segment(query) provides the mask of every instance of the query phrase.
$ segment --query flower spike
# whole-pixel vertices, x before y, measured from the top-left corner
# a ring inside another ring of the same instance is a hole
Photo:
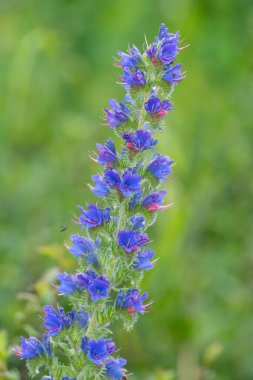
[[[165,116],[173,110],[171,95],[175,86],[185,77],[181,63],[173,63],[184,47],[180,46],[179,33],[171,33],[165,25],[161,24],[158,35],[151,44],[146,41],[146,49],[142,53],[134,44],[125,52],[118,51],[117,67],[121,70],[121,83],[126,92],[122,101],[109,100],[109,107],[104,107],[104,119],[106,124],[116,136],[117,140],[108,139],[102,144],[98,143],[90,155],[91,160],[98,164],[98,172],[92,176],[92,184],[88,184],[92,196],[98,198],[98,204],[91,203],[85,208],[78,206],[79,214],[73,222],[81,231],[70,236],[69,242],[64,244],[69,252],[76,260],[76,269],[74,273],[61,272],[57,276],[58,284],[53,286],[58,289],[59,295],[67,298],[69,307],[47,305],[43,307],[44,315],[43,319],[44,333],[41,340],[35,337],[21,338],[21,344],[14,347],[15,354],[21,359],[26,359],[31,377],[41,373],[40,380],[56,380],[107,379],[118,380],[127,379],[129,375],[125,367],[128,361],[116,355],[116,345],[111,338],[111,323],[117,319],[122,320],[123,328],[128,331],[133,327],[138,317],[149,311],[152,302],[147,301],[149,293],[141,291],[140,286],[144,271],[150,271],[157,263],[154,251],[147,245],[151,242],[146,231],[154,222],[159,211],[169,209],[173,204],[163,204],[167,192],[162,187],[172,170],[173,161],[170,157],[157,152],[158,135],[165,127]]]

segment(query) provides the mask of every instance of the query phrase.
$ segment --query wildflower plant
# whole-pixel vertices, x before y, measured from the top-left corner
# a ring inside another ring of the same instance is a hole
[[[83,207],[78,205],[79,212],[76,222],[80,228],[80,234],[71,235],[66,246],[69,251],[76,259],[76,273],[59,273],[57,287],[60,295],[67,297],[71,309],[67,310],[60,306],[45,305],[43,319],[44,333],[41,339],[35,337],[21,338],[21,344],[15,348],[16,355],[27,361],[30,377],[40,374],[42,380],[123,379],[129,375],[125,367],[127,361],[119,356],[119,351],[111,336],[111,324],[116,320],[121,320],[124,328],[128,331],[132,329],[140,314],[147,312],[152,302],[148,298],[148,293],[140,291],[140,285],[145,271],[153,268],[156,262],[155,254],[147,245],[151,242],[146,230],[155,222],[158,212],[169,208],[171,204],[164,205],[165,190],[159,189],[171,175],[173,163],[172,158],[160,154],[155,151],[158,142],[157,137],[164,127],[164,118],[173,108],[170,98],[175,85],[185,77],[181,70],[181,64],[174,65],[174,61],[180,51],[178,34],[169,33],[167,28],[161,23],[158,37],[141,53],[134,44],[127,53],[119,52],[116,65],[122,69],[121,82],[126,92],[123,102],[109,100],[109,107],[104,109],[106,124],[110,127],[121,142],[121,148],[117,150],[113,140],[108,140],[103,144],[97,144],[97,153],[91,158],[99,165],[99,173],[92,176],[93,183],[88,186],[100,202]]]

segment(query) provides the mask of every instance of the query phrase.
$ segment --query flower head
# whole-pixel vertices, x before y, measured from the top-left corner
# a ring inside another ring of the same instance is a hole
[[[106,120],[111,128],[119,125],[123,122],[124,122],[128,121],[130,112],[128,108],[123,102],[119,103],[117,103],[117,101],[113,99],[112,98],[109,102],[111,109],[106,108],[104,109],[106,113]]]
[[[98,150],[98,154],[97,161],[102,165],[111,166],[111,164],[117,161],[117,155],[115,145],[113,141],[109,140],[107,140],[104,145],[98,144],[96,144]]]
[[[32,337],[26,338],[22,337],[20,338],[21,342],[20,346],[17,345],[14,350],[16,356],[17,356],[21,359],[31,359],[41,355],[45,355],[45,350],[43,344],[36,337]]]
[[[140,214],[136,214],[129,218],[129,222],[130,221],[132,225],[132,229],[134,230],[138,230],[144,228],[145,224],[145,220],[144,216]]]
[[[77,234],[78,235],[71,235],[70,238],[73,244],[69,248],[67,245],[67,247],[72,255],[77,258],[83,256],[85,257],[87,263],[96,267],[99,265],[98,260],[97,254],[95,252],[98,247],[99,247],[100,242],[99,238],[94,242],[91,240]]]
[[[121,291],[119,293],[116,302],[116,307],[119,308],[123,307],[123,308],[127,309],[128,312],[132,314],[135,313],[139,313],[143,314],[146,310],[148,305],[143,305],[143,302],[147,299],[148,295],[148,293],[144,293],[140,296],[140,290],[138,289],[128,289],[128,291],[127,292]]]
[[[127,197],[128,196],[134,193],[141,191],[140,182],[142,178],[142,177],[135,172],[135,169],[130,168],[125,170],[122,176],[122,180],[119,188],[123,195]]]
[[[69,275],[68,273],[64,272],[63,273],[59,273],[57,276],[58,281],[59,279],[60,285],[58,286],[58,290],[60,291],[60,294],[67,295],[77,290],[77,286],[75,278],[73,275]]]
[[[132,252],[132,251],[137,249],[142,246],[146,245],[149,241],[148,235],[135,230],[123,230],[118,233],[118,245],[122,247],[127,252]]]
[[[101,365],[108,356],[113,354],[116,350],[116,346],[114,342],[110,339],[106,339],[100,338],[97,340],[90,340],[89,341],[87,337],[83,337],[81,343],[81,349],[88,354],[87,355],[87,356],[89,360],[98,365]]]
[[[139,152],[147,149],[151,149],[157,144],[157,140],[152,139],[152,135],[149,131],[139,130],[138,130],[134,133],[125,132],[122,137],[126,142],[126,146],[129,150],[133,150],[135,152]]]
[[[79,273],[76,275],[77,279],[78,282],[81,287],[85,289],[89,289],[88,288],[92,283],[93,280],[97,278],[97,276],[94,271],[90,270],[88,270],[84,273]]]
[[[160,209],[164,209],[162,208],[167,206],[162,206],[163,202],[163,199],[167,192],[164,190],[163,190],[159,192],[155,192],[150,194],[143,199],[142,202],[143,207],[147,208],[149,211],[154,212]]]
[[[48,335],[51,336],[57,335],[65,327],[70,327],[73,323],[74,321],[73,314],[69,313],[70,314],[66,315],[63,308],[58,306],[58,311],[57,313],[51,305],[45,305],[43,309],[45,314],[44,323],[44,325],[48,332]]]
[[[129,67],[133,67],[137,65],[141,60],[141,55],[138,49],[134,44],[130,50],[129,48],[129,54],[123,53],[125,52],[118,51],[118,55],[120,56],[120,63],[123,68]]]
[[[121,179],[120,175],[115,169],[105,170],[104,175],[104,179],[105,183],[111,187],[111,188],[116,189],[120,192],[126,197],[131,195],[132,194],[141,190],[140,183],[140,182],[142,178],[141,176],[137,174],[135,169],[129,168],[124,171]]]
[[[180,71],[182,66],[182,64],[177,64],[176,66],[170,67],[171,66],[165,68],[165,74],[163,75],[163,79],[171,84],[176,84],[181,81],[184,77],[184,73],[183,73]]]
[[[132,86],[143,86],[146,84],[146,80],[144,74],[138,67],[134,66],[134,67],[130,69],[129,67],[124,68],[124,72],[122,76],[122,79],[123,83]]]
[[[105,298],[107,297],[110,285],[110,284],[109,280],[105,277],[101,275],[102,276],[97,276],[92,270],[88,270],[84,273],[78,273],[77,276],[77,280],[79,284],[82,288],[87,289],[89,294],[90,294],[92,301],[96,302],[100,299]]]
[[[151,96],[147,102],[145,103],[145,107],[146,111],[150,114],[152,118],[155,117],[162,117],[166,115],[169,110],[172,110],[172,104],[167,100],[161,101],[158,97],[154,96]]]
[[[149,248],[148,248],[143,251],[139,251],[137,252],[137,256],[133,262],[134,268],[138,270],[148,270],[152,269],[154,265],[153,264],[151,261],[154,255],[154,252]]]
[[[93,175],[92,178],[94,182],[95,186],[94,188],[91,187],[93,193],[99,197],[102,197],[107,195],[110,193],[110,189],[108,185],[104,180],[102,176],[99,174],[95,175]]]
[[[170,64],[175,59],[178,54],[178,44],[174,42],[165,40],[164,44],[161,47],[158,51],[158,55],[157,53],[158,58],[162,63],[166,64]]]
[[[118,380],[123,378],[125,371],[125,370],[121,368],[125,366],[127,362],[126,360],[122,358],[117,358],[119,359],[107,359],[105,363],[106,375],[108,377],[114,380]]]
[[[94,279],[88,288],[88,291],[91,296],[91,299],[95,302],[99,300],[99,299],[106,298],[108,294],[109,286],[110,288],[110,283],[108,279],[103,276],[99,276],[95,279]]]
[[[159,154],[157,154],[155,158],[148,167],[147,170],[155,177],[161,180],[163,180],[167,178],[168,174],[172,173],[171,172],[171,166],[173,162],[174,161],[167,156],[163,156]]]
[[[102,225],[110,220],[110,208],[101,209],[97,206],[93,204],[89,204],[88,206],[88,210],[86,211],[80,206],[77,207],[82,211],[80,218],[79,216],[79,221],[82,225],[84,227],[91,228],[95,228]]]

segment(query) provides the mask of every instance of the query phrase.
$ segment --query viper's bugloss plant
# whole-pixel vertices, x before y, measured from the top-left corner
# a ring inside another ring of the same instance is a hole
[[[85,208],[78,206],[79,214],[75,222],[80,226],[81,234],[71,235],[66,246],[70,253],[76,258],[77,266],[76,273],[60,273],[57,278],[58,282],[57,287],[60,295],[67,297],[71,310],[65,310],[60,306],[44,305],[43,323],[45,332],[41,340],[35,337],[21,338],[21,345],[15,348],[16,355],[26,360],[30,376],[41,374],[41,379],[67,380],[120,379],[127,378],[126,360],[119,357],[118,348],[111,338],[110,324],[116,320],[122,320],[124,329],[131,330],[140,315],[148,311],[152,301],[148,301],[148,293],[140,291],[140,284],[145,270],[151,270],[156,263],[155,254],[147,245],[151,241],[146,231],[156,221],[157,212],[169,208],[171,204],[164,205],[165,190],[160,190],[160,186],[169,178],[172,171],[173,159],[155,152],[158,133],[163,130],[165,116],[173,108],[170,100],[174,87],[185,75],[181,71],[181,64],[174,65],[174,61],[182,47],[179,47],[179,34],[169,33],[167,28],[161,23],[158,38],[141,53],[134,44],[127,53],[119,52],[116,65],[122,69],[121,82],[126,92],[123,102],[110,99],[104,118],[107,124],[121,141],[121,147],[117,150],[114,141],[109,140],[102,144],[97,144],[97,153],[91,157],[99,166],[99,173],[91,177],[94,184],[89,184],[89,188],[100,199],[98,204],[88,204]]]

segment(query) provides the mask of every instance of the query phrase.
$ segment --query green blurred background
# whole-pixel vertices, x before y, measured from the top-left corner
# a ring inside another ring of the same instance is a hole
[[[111,64],[117,50],[127,50],[128,43],[143,44],[145,34],[151,43],[162,21],[173,31],[180,30],[182,38],[191,45],[179,58],[187,71],[187,79],[176,88],[174,95],[175,112],[169,113],[166,130],[160,142],[160,150],[172,156],[177,162],[175,169],[177,180],[168,184],[169,200],[177,202],[175,209],[162,214],[150,233],[154,241],[152,246],[159,257],[159,265],[146,275],[143,286],[155,301],[151,312],[141,319],[132,333],[117,331],[117,340],[122,348],[121,354],[128,358],[130,371],[135,372],[133,379],[182,380],[253,380],[253,274],[252,159],[253,31],[253,0],[127,0],[50,0],[36,1],[0,0],[0,108],[1,201],[0,216],[0,259],[1,297],[0,320],[2,330],[0,336],[0,378],[18,378],[18,372],[5,372],[15,368],[25,376],[23,364],[9,355],[9,348],[19,334],[31,333],[40,323],[38,316],[40,305],[51,301],[55,296],[48,284],[58,270],[73,264],[63,244],[72,228],[70,220],[77,204],[95,200],[84,185],[98,168],[87,157],[97,141],[104,142],[111,132],[101,126],[101,111],[111,97],[122,98],[123,90],[116,83],[120,72]],[[61,224],[69,227],[66,232],[60,233]]]

